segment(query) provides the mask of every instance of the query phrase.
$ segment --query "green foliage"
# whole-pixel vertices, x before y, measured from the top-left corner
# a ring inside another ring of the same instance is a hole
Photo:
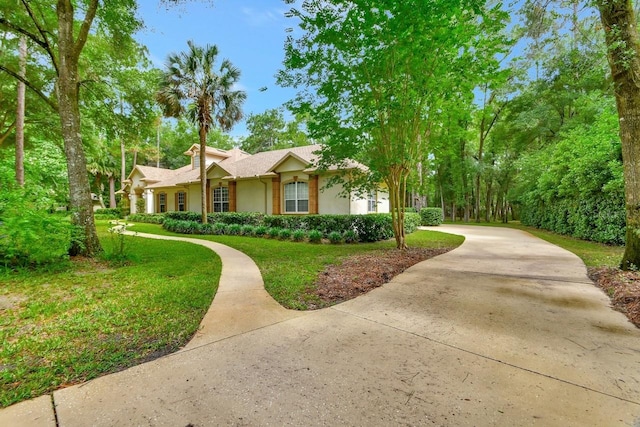
[[[263,213],[255,212],[224,212],[220,213],[211,213],[207,214],[209,222],[219,222],[227,224],[252,225],[256,226],[261,224],[265,215]],[[194,218],[193,216],[189,215],[189,218]],[[201,220],[199,218],[193,220]]]
[[[414,233],[417,229],[417,227],[421,225],[421,218],[420,214],[413,212],[406,212],[405,215],[404,229],[406,234]]]
[[[321,243],[323,235],[319,230],[310,230],[308,234],[309,242],[312,243]]]
[[[310,142],[304,130],[300,128],[305,126],[301,116],[296,116],[294,121],[286,123],[281,109],[269,109],[264,112],[259,114],[250,114],[247,119],[247,129],[250,135],[243,140],[241,144],[242,150],[252,153],[281,149],[298,146],[310,145]]]
[[[136,213],[141,214],[145,213],[146,202],[145,199],[141,198],[137,198],[135,206],[136,206]]]
[[[27,191],[10,187],[0,192],[0,263],[6,267],[28,267],[56,263],[67,258],[68,252],[71,242],[73,228],[69,222],[68,218],[50,214],[38,207],[38,204]]]
[[[171,211],[164,214],[167,219],[171,219],[185,221],[192,221],[199,222],[201,221],[201,217],[200,213],[193,212],[187,211]],[[217,222],[216,220],[211,222]]]
[[[426,226],[437,226],[441,224],[443,220],[443,212],[441,208],[429,207],[427,208],[422,208],[420,211],[420,215],[421,225]]]
[[[144,213],[142,214],[131,214],[127,216],[128,221],[137,222],[156,224],[163,224],[165,217],[165,213],[160,213],[148,214]]]
[[[225,233],[223,234],[232,235],[241,235],[242,233],[242,226],[239,224],[227,224],[225,229]]]
[[[333,244],[337,244],[342,243],[342,240],[343,238],[341,233],[336,231],[333,231],[328,234],[328,240]]]
[[[281,229],[279,233],[279,236],[280,240],[291,240],[292,235],[292,231],[289,229]]]
[[[294,230],[292,234],[292,239],[297,242],[301,242],[305,240],[307,236],[307,232],[303,230],[299,229],[298,230]]]
[[[94,213],[94,215],[101,215],[115,217],[111,219],[122,219],[127,214],[127,210],[122,208],[100,208],[102,209],[97,209]]]
[[[522,165],[527,190],[520,197],[522,223],[583,239],[612,244],[623,244],[625,237],[625,221],[624,198],[620,142],[618,135],[617,119],[610,106],[597,115],[595,123],[577,125],[571,129],[561,133],[558,142],[529,156]],[[540,170],[541,163],[545,165],[544,170]]]
[[[267,231],[266,236],[272,238],[278,238],[280,234],[281,228],[275,227],[269,227]]]
[[[242,225],[241,230],[241,235],[246,236],[251,236],[255,235],[256,226],[252,225]]]
[[[358,241],[358,237],[357,233],[353,230],[347,230],[343,233],[342,237],[345,243],[357,243]]]

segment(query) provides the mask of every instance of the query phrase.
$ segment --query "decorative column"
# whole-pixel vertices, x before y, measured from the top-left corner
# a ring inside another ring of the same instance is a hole
[[[280,185],[281,183],[281,179],[279,173],[277,177],[272,178],[272,215],[281,215],[281,195],[280,197],[281,189]]]
[[[146,189],[145,192],[146,209],[146,213],[150,214],[154,213],[154,190],[152,189]]]

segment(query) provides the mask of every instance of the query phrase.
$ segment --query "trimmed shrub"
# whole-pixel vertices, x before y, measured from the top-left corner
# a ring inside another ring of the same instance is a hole
[[[207,214],[208,221],[214,223],[219,222],[227,224],[252,225],[253,226],[261,225],[263,222],[264,214],[257,212],[217,212]]]
[[[226,224],[225,234],[230,235],[241,235],[242,230],[242,226],[239,224]]]
[[[100,208],[102,209],[97,209],[94,213],[95,216],[101,215],[110,216],[114,218],[112,219],[123,219],[127,212],[127,209],[119,208]]]
[[[213,234],[217,235],[221,235],[226,234],[227,230],[227,224],[219,222],[217,222],[213,224]]]
[[[414,212],[406,212],[405,215],[405,222],[404,227],[406,235],[416,231],[418,226],[420,226],[421,222],[421,215]]]
[[[171,211],[164,214],[166,218],[174,220],[201,222],[202,215],[199,213],[187,211]]]
[[[322,240],[322,236],[323,238],[322,232],[321,232],[317,230],[310,230],[308,234],[309,241],[312,243],[320,243]]]
[[[163,213],[155,214],[132,214],[127,217],[127,220],[131,222],[149,223],[156,224],[162,224],[165,218],[165,214]]]
[[[280,231],[281,229],[277,227],[271,227],[267,230],[266,234],[268,237],[273,238],[278,238],[280,234]]]
[[[292,231],[289,229],[281,229],[279,233],[279,238],[282,240],[291,240],[292,235]]]
[[[268,228],[265,226],[257,226],[255,230],[255,236],[260,237],[264,236],[267,234]]]
[[[196,234],[199,232],[201,224],[198,222],[172,219],[167,217],[163,223],[163,228],[169,231],[182,234]]]
[[[255,231],[256,227],[252,225],[242,225],[241,228],[241,235],[246,236],[251,236],[255,235]]]
[[[328,236],[329,241],[333,244],[338,244],[342,242],[342,235],[340,232],[334,231],[332,232],[330,232]]]
[[[443,218],[443,213],[441,208],[433,207],[428,207],[426,208],[421,208],[420,213],[421,225],[426,226],[437,226],[442,224]]]
[[[298,230],[294,230],[292,234],[292,237],[294,241],[299,242],[304,241],[307,236],[307,235],[306,231],[299,229]]]
[[[357,243],[358,241],[358,237],[357,233],[353,230],[348,230],[343,233],[343,240],[347,243]]]

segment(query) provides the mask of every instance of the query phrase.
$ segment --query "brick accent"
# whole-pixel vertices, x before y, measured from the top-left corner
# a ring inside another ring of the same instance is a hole
[[[311,175],[308,182],[309,186],[309,214],[319,214],[319,205],[318,201],[319,195],[319,175]]]
[[[228,184],[229,209],[229,212],[236,212],[237,210],[237,183],[234,181],[230,181]]]
[[[272,178],[272,215],[281,215],[281,179],[279,174],[278,177]]]

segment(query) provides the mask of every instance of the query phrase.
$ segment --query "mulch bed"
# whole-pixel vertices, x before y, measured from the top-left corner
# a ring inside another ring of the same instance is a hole
[[[324,307],[348,300],[363,294],[388,282],[394,277],[417,263],[449,251],[454,248],[439,248],[435,249],[419,248],[411,248],[404,250],[392,249],[372,252],[367,254],[352,256],[344,259],[341,264],[328,266],[318,277],[313,287],[309,292],[316,296],[322,303],[318,304],[310,303],[308,308],[313,309]]]
[[[640,327],[640,272],[636,271],[623,271],[619,269],[607,267],[602,267],[598,268],[588,268],[589,277],[592,279],[596,286],[603,290],[610,298],[613,307],[627,316],[630,321],[638,327]]]

